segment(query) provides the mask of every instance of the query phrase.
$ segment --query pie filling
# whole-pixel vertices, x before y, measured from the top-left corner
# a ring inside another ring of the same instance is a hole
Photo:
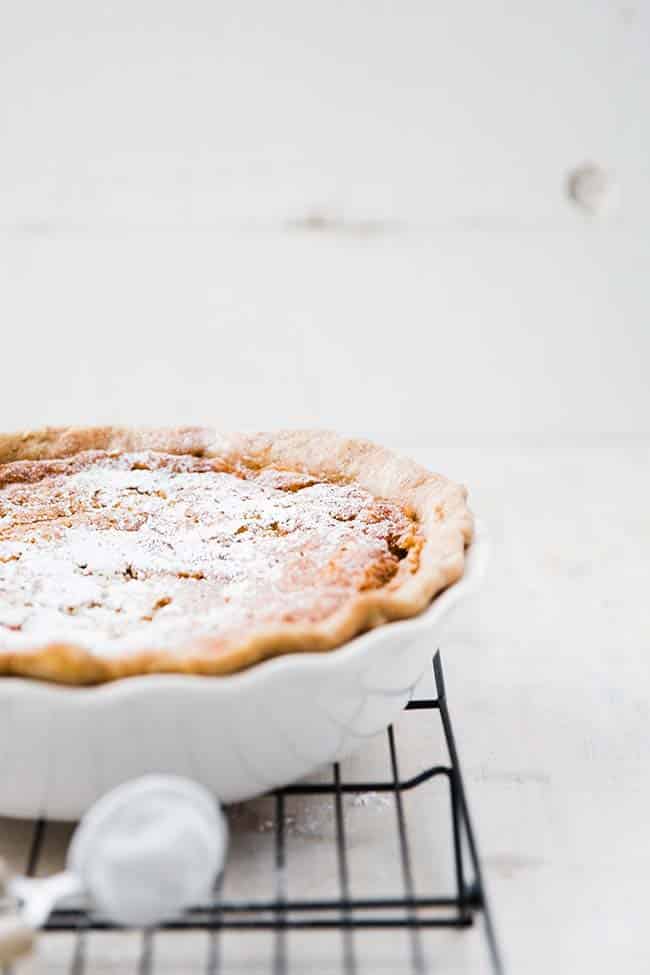
[[[394,586],[405,574],[416,570],[422,540],[415,515],[397,504],[377,498],[355,484],[318,479],[293,471],[228,466],[218,459],[151,452],[123,453],[95,451],[56,461],[17,462],[0,469],[0,650],[11,651],[54,643],[77,644],[102,654],[182,645],[190,652],[197,638],[209,637],[216,654],[244,632],[274,623],[313,623],[325,620],[361,592]]]

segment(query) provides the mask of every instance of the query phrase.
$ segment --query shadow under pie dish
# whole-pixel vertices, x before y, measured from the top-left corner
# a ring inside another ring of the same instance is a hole
[[[438,592],[462,576],[465,546],[471,541],[472,523],[463,488],[373,444],[322,432],[286,431],[273,434],[223,434],[207,429],[142,430],[69,428],[0,437],[0,673],[29,676],[73,684],[90,684],[146,673],[229,674],[282,653],[331,650],[372,627],[418,614]]]

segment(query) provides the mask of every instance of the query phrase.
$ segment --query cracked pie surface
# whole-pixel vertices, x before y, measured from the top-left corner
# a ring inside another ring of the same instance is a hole
[[[222,434],[209,429],[133,430],[121,428],[64,428],[0,436],[0,673],[33,676],[77,685],[154,672],[230,674],[278,653],[332,650],[370,627],[416,614],[442,589],[462,575],[464,549],[471,539],[472,521],[461,487],[373,444],[318,431],[284,431],[273,434]]]

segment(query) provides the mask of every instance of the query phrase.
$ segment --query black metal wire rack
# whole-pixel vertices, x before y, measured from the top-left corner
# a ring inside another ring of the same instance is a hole
[[[141,975],[153,972],[153,944],[156,930],[200,930],[212,932],[205,970],[211,975],[220,973],[219,932],[226,930],[270,930],[275,932],[275,947],[272,970],[277,975],[287,972],[287,940],[292,930],[339,929],[343,937],[342,973],[353,975],[357,969],[353,936],[354,929],[404,928],[410,931],[412,972],[427,971],[419,940],[420,928],[467,928],[481,915],[485,933],[486,951],[493,973],[501,975],[503,969],[481,870],[481,865],[465,792],[447,700],[440,652],[433,659],[436,698],[412,700],[407,706],[408,712],[437,711],[450,762],[432,766],[405,780],[400,777],[395,736],[392,726],[386,731],[391,774],[387,781],[344,782],[339,764],[334,764],[332,782],[297,784],[275,791],[273,828],[275,896],[267,900],[229,900],[218,897],[210,905],[204,905],[143,934],[138,968]],[[390,793],[394,798],[398,844],[404,894],[400,897],[353,898],[350,893],[350,876],[343,799],[349,793]],[[291,899],[286,896],[285,867],[288,859],[285,805],[288,796],[332,796],[333,802],[339,897],[332,899]],[[445,894],[416,895],[403,796],[433,778],[445,779],[449,789],[450,839],[453,848],[454,890]],[[73,975],[83,975],[86,969],[86,942],[90,931],[111,929],[112,925],[84,909],[56,909],[47,922],[46,931],[75,931],[77,935],[70,970]],[[34,832],[27,872],[36,874],[46,823],[39,821]]]

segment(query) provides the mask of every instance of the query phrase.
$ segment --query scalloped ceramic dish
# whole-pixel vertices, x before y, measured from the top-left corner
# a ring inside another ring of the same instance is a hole
[[[384,730],[406,704],[435,651],[439,624],[450,608],[476,586],[483,573],[487,553],[484,533],[478,525],[462,578],[435,598],[425,611],[410,619],[386,624],[361,635],[331,653],[297,653],[276,657],[232,676],[214,677],[161,674],[133,677],[94,687],[70,687],[13,677],[0,679],[0,815],[76,819],[108,790],[129,779],[151,772],[185,775],[205,785],[223,802],[243,800],[298,779],[358,749],[368,738]]]

